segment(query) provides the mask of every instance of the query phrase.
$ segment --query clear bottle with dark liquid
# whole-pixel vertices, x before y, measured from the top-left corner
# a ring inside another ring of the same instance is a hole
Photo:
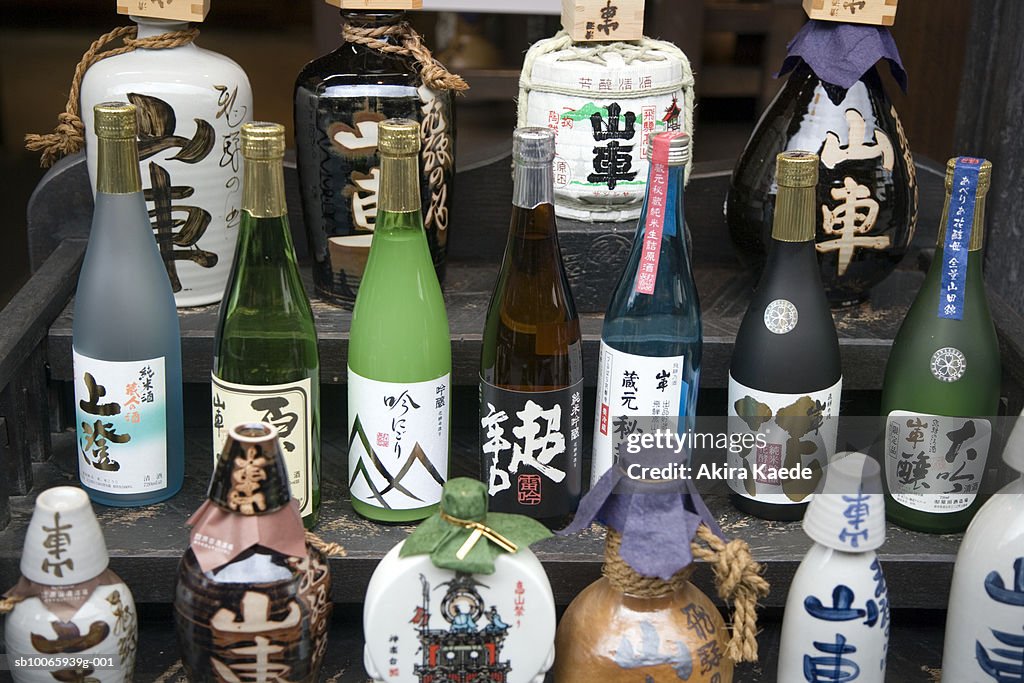
[[[505,254],[488,310],[483,338],[480,385],[480,440],[484,479],[491,499],[490,510],[526,514],[551,526],[563,525],[576,510],[581,492],[583,409],[582,404],[582,350],[580,326],[558,244],[553,205],[552,163],[554,156],[554,134],[546,128],[521,128],[516,131],[512,142],[515,171],[512,220]]]

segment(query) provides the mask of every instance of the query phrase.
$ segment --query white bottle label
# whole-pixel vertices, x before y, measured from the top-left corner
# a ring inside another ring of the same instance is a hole
[[[887,485],[894,500],[910,508],[924,512],[951,513],[967,509],[973,502],[979,489],[986,465],[992,431],[989,420],[974,418],[950,417],[896,410],[888,415],[885,439]]]
[[[165,362],[163,357],[140,361],[112,362],[90,358],[73,350],[77,443],[80,481],[87,487],[107,493],[127,495],[153,492],[167,487],[167,412]]]
[[[410,383],[382,382],[363,377],[348,368],[349,489],[353,498],[365,504],[380,508],[400,510],[421,508],[439,503],[443,484],[448,479],[450,373],[429,381]]]
[[[213,432],[214,462],[219,457],[232,427],[240,423],[257,421],[269,423],[277,428],[286,464],[291,495],[298,500],[301,514],[305,516],[313,513],[313,427],[312,380],[308,378],[285,384],[252,386],[232,383],[219,379],[211,373],[212,385]]]
[[[686,412],[689,385],[683,379],[685,356],[651,357],[631,354],[614,349],[601,340],[593,448],[592,485],[614,464],[620,443],[625,443],[630,434],[665,429],[676,433],[687,427],[679,423],[679,417]]]
[[[745,479],[731,478],[728,483],[734,492],[759,502],[782,505],[808,502],[810,494],[819,483],[830,458],[835,452],[838,430],[838,415],[842,378],[829,388],[803,394],[784,394],[761,391],[740,384],[730,374],[728,400],[730,444],[734,433],[752,433],[758,441],[749,450],[738,452],[728,451],[728,465],[748,471]],[[776,475],[781,467],[790,470],[795,467],[811,469],[811,477],[782,478]]]

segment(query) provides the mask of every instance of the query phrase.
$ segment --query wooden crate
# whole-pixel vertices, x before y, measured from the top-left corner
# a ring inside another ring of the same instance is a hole
[[[352,10],[416,10],[422,8],[422,0],[325,0],[327,4],[343,9]]]
[[[809,18],[818,20],[890,26],[894,24],[898,0],[803,0],[803,6]]]
[[[121,14],[141,16],[152,18],[194,22],[203,22],[210,9],[211,0],[117,0],[117,12]]]
[[[562,0],[562,25],[575,42],[619,41],[635,41],[643,37],[644,3],[640,0]]]

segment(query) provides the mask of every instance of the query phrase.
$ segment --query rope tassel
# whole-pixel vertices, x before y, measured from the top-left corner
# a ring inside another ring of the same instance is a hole
[[[200,32],[193,27],[180,31],[171,32],[138,40],[136,26],[122,26],[104,34],[92,43],[76,66],[64,112],[58,115],[58,123],[53,132],[44,134],[26,134],[24,139],[28,150],[42,153],[40,163],[44,167],[49,167],[62,157],[80,151],[84,146],[85,125],[80,116],[80,89],[85,73],[92,65],[105,58],[127,53],[139,48],[154,49],[174,48],[193,42]],[[119,41],[124,44],[119,47],[112,47]]]
[[[343,26],[343,37],[346,42],[360,44],[381,52],[414,57],[420,66],[420,74],[423,84],[434,90],[466,91],[470,87],[461,76],[450,72],[434,58],[431,52],[424,44],[420,36],[407,21],[396,25],[373,28],[358,28],[348,24]],[[386,37],[395,39],[399,45],[382,39]]]

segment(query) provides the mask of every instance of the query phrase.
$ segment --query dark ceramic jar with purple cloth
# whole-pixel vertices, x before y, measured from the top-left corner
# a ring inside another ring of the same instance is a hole
[[[881,83],[875,63],[886,60],[897,83],[906,91],[907,79],[896,45],[887,27],[810,20],[792,40],[780,74],[790,73],[788,80],[761,117],[734,170],[725,207],[731,237],[742,261],[749,266],[762,267],[769,243],[776,195],[775,158],[782,151],[806,151],[820,155],[817,207],[816,249],[826,292],[832,305],[847,305],[865,301],[871,289],[895,269],[912,240],[917,220],[917,185],[914,165],[902,124]]]

